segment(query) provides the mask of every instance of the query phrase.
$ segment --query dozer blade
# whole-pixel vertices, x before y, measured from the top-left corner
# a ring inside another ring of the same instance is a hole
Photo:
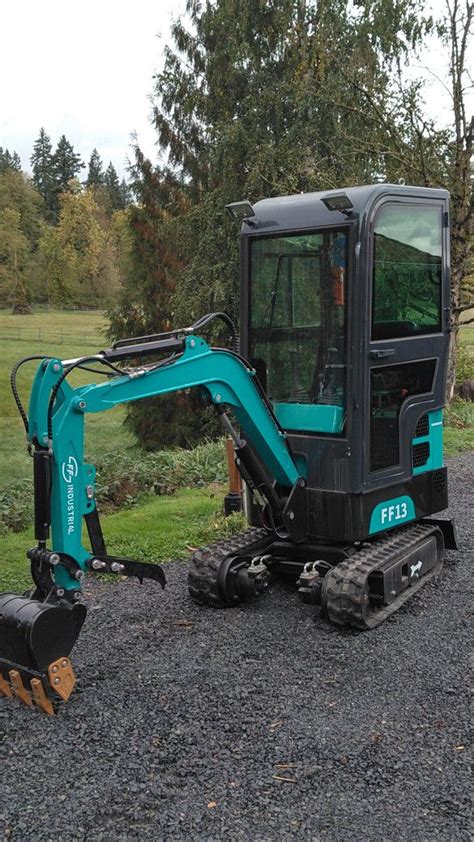
[[[14,594],[0,594],[0,695],[17,698],[30,707],[36,706],[49,715],[54,714],[55,702],[60,699],[67,701],[73,690],[76,680],[68,656],[76,641],[86,616],[86,607],[81,604],[70,605],[64,601],[58,604],[44,603]]]

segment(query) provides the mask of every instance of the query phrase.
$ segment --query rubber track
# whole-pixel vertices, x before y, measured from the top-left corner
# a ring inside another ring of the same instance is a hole
[[[365,630],[374,628],[395,612],[430,579],[442,569],[444,552],[440,553],[437,564],[414,584],[399,594],[390,605],[374,610],[370,604],[367,592],[367,584],[369,574],[383,567],[389,562],[395,553],[407,552],[422,539],[439,532],[442,551],[444,547],[442,534],[438,528],[432,525],[418,524],[400,529],[395,532],[364,546],[349,559],[335,566],[325,577],[324,588],[326,599],[326,609],[329,620],[338,625],[346,625]]]
[[[261,528],[253,528],[199,549],[192,556],[190,569],[188,575],[188,588],[193,601],[214,607],[224,607],[229,604],[223,599],[218,586],[219,569],[224,561],[228,556],[244,555],[247,551],[251,553],[254,546],[256,550],[266,538],[270,541],[274,540],[274,536],[266,530]]]

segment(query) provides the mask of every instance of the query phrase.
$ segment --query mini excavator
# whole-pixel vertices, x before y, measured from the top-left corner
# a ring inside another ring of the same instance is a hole
[[[273,576],[293,580],[303,601],[337,625],[371,630],[392,614],[441,569],[446,548],[456,548],[453,522],[433,515],[447,508],[447,473],[443,463],[443,408],[448,355],[450,308],[448,193],[444,190],[381,184],[227,205],[228,214],[241,223],[241,295],[240,336],[226,313],[210,313],[188,328],[117,341],[112,347],[81,359],[27,358],[40,360],[26,414],[15,383],[21,360],[12,371],[12,388],[33,458],[36,546],[27,551],[34,586],[26,595],[0,594],[0,692],[51,714],[70,694],[76,681],[69,656],[86,616],[81,588],[85,575],[109,573],[166,583],[161,565],[108,555],[95,501],[95,468],[83,458],[84,417],[128,402],[195,388],[215,407],[232,442],[236,465],[244,483],[244,507],[250,527],[245,532],[196,551],[190,561],[189,593],[196,602],[220,608],[262,595]],[[202,335],[214,319],[223,321],[232,338],[232,348],[213,347]],[[108,374],[106,381],[73,388],[67,380],[72,370],[93,367]],[[86,524],[90,547],[83,547],[82,522]]]

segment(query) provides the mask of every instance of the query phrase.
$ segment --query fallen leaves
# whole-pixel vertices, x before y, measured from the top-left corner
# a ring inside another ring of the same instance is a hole
[[[273,774],[272,779],[276,781],[288,783],[297,783],[297,779],[287,775],[277,774]],[[296,765],[295,763],[278,763],[274,764],[276,769],[280,771],[294,769]]]

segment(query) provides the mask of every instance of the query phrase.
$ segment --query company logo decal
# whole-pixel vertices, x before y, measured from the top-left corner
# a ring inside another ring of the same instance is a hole
[[[72,483],[72,480],[77,477],[78,473],[78,465],[77,461],[74,456],[70,456],[67,461],[62,463],[62,474],[64,481],[68,484]]]
[[[66,501],[67,534],[69,535],[75,532],[75,490],[73,481],[78,475],[78,463],[74,456],[70,455],[67,460],[62,463],[62,469],[61,467],[62,476],[67,486]]]

